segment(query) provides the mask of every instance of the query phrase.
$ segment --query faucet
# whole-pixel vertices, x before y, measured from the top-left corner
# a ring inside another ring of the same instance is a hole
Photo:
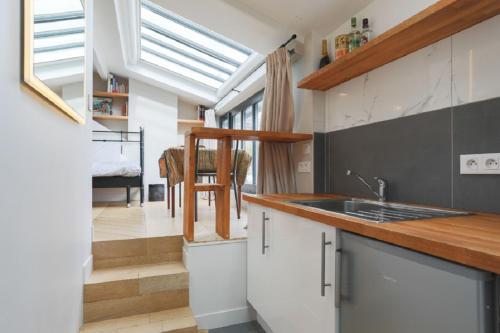
[[[385,201],[386,199],[386,190],[388,186],[387,181],[379,177],[374,177],[378,184],[378,191],[375,191],[372,186],[368,184],[368,183],[363,177],[347,168],[346,173],[346,175],[355,177],[363,184],[377,197],[379,201]]]

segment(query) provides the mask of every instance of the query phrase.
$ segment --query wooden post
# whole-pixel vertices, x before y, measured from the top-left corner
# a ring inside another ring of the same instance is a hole
[[[223,185],[222,189],[217,194],[215,199],[216,217],[216,233],[224,239],[230,239],[230,200],[231,178],[231,160],[232,138],[228,136],[218,139],[217,150],[217,160],[216,183]]]
[[[195,135],[185,135],[184,168],[184,207],[183,224],[184,236],[188,242],[194,241],[194,200],[195,192],[194,188],[195,182]]]

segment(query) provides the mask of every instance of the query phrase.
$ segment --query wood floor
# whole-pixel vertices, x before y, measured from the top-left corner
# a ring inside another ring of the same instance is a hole
[[[126,208],[125,203],[94,203],[93,211],[94,241],[99,241],[118,240],[151,237],[158,237],[183,235],[183,210],[176,207],[176,217],[172,218],[170,212],[167,208],[165,202],[146,202],[144,207],[140,207],[138,202],[132,202],[132,207]],[[198,213],[199,213],[199,222],[195,223],[195,242],[205,242],[222,240],[215,232],[215,205],[208,206],[208,201],[204,200],[200,194]],[[235,239],[246,238],[247,234],[244,228],[247,224],[246,205],[243,203],[242,211],[240,221],[236,217],[236,209],[232,201],[231,214],[231,231],[230,235],[231,239]]]

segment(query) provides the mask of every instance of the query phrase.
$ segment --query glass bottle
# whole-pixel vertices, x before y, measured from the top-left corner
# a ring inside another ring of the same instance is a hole
[[[361,46],[366,44],[367,43],[371,40],[371,34],[372,30],[370,29],[369,24],[368,18],[364,18],[362,22],[362,31],[361,42]]]
[[[351,31],[349,35],[349,52],[351,52],[355,49],[360,47],[361,41],[361,33],[357,28],[357,21],[356,17],[352,17],[351,20]]]
[[[321,68],[327,65],[331,62],[328,52],[327,40],[323,40],[322,43],[322,57],[320,61],[319,68]]]

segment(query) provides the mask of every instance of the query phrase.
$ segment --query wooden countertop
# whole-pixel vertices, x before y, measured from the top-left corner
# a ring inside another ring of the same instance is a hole
[[[230,137],[235,140],[252,141],[275,142],[289,142],[289,143],[312,140],[313,138],[312,134],[279,132],[266,131],[244,130],[223,129],[217,128],[193,127],[190,131],[186,132],[185,136],[193,136],[202,139],[220,139],[226,137]]]
[[[309,219],[364,236],[372,238],[431,255],[465,265],[500,274],[500,215],[479,213],[473,215],[392,223],[377,224],[352,217],[304,206],[288,203],[289,200],[299,200],[337,198],[342,198],[342,196],[334,195],[296,194],[264,195],[246,195],[242,198],[249,202],[257,204]]]

